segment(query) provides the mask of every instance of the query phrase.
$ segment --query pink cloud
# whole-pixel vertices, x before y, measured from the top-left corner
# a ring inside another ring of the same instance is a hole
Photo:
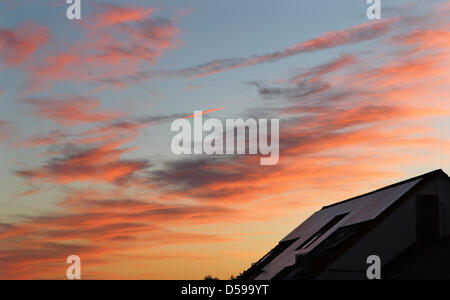
[[[151,8],[108,5],[101,5],[101,10],[96,16],[92,17],[92,25],[87,25],[90,31],[85,31],[81,48],[76,44],[68,45],[66,49],[50,53],[44,58],[43,62],[30,68],[32,80],[51,82],[63,80],[98,82],[104,85],[112,85],[119,88],[123,87],[124,81],[109,79],[136,74],[141,67],[155,64],[158,58],[162,56],[165,50],[176,47],[176,39],[180,31],[171,19],[159,18],[152,18],[151,13],[155,10]]]
[[[270,109],[262,103],[261,111],[268,115],[286,116],[280,136],[280,163],[272,168],[260,168],[257,157],[235,156],[216,160],[208,157],[171,161],[154,170],[146,159],[128,159],[124,156],[135,149],[125,146],[138,136],[140,128],[160,119],[151,119],[140,122],[114,122],[79,133],[66,148],[55,147],[57,152],[41,166],[16,173],[24,178],[38,183],[67,184],[78,182],[98,187],[100,183],[111,183],[112,191],[85,190],[78,191],[66,186],[71,195],[59,207],[59,213],[42,215],[14,224],[0,224],[0,257],[9,257],[0,261],[1,278],[51,278],[63,276],[64,261],[59,258],[75,252],[83,256],[83,263],[90,268],[99,264],[109,264],[121,254],[144,250],[149,253],[153,247],[174,244],[226,242],[231,237],[195,232],[173,232],[170,227],[261,220],[269,221],[276,216],[284,216],[294,211],[301,213],[322,201],[348,196],[385,180],[389,181],[403,175],[404,167],[429,166],[436,162],[434,152],[444,156],[450,151],[449,142],[433,131],[428,120],[448,116],[450,108],[446,99],[445,87],[450,84],[449,76],[448,35],[435,31],[405,34],[396,43],[401,46],[394,49],[387,47],[382,54],[370,53],[364,57],[344,56],[302,72],[274,87],[265,82],[256,84],[261,98],[276,99]],[[99,111],[99,100],[79,98],[66,100],[44,99],[27,100],[37,115],[61,124],[85,124],[114,120],[117,113]],[[271,61],[306,51],[313,51],[383,36],[388,26],[365,32],[359,28],[329,33],[275,53],[233,63],[238,67]],[[129,56],[131,48],[105,36],[93,49],[102,50],[100,55],[76,57],[90,58],[93,65],[133,58],[151,60],[150,51],[137,51],[135,56]],[[29,145],[47,145],[67,140],[65,135],[39,135],[30,141]],[[62,67],[48,71],[54,75],[76,65],[75,61],[61,55]],[[131,23],[125,20],[102,28],[117,26],[134,34],[136,39],[143,38],[142,31],[126,28]],[[156,32],[149,31],[148,43],[167,47],[164,32],[162,41]],[[221,71],[234,66],[217,62],[199,71]],[[166,259],[153,253],[139,259]],[[244,212],[229,207],[245,208]],[[120,47],[111,50],[107,45]],[[103,278],[112,278],[109,272]],[[173,204],[178,200],[184,204]]]
[[[261,55],[257,55],[252,57],[243,57],[220,59],[183,69],[171,70],[161,70],[144,72],[140,72],[124,78],[120,81],[137,81],[151,79],[155,77],[184,77],[195,78],[208,76],[230,70],[266,63],[273,62],[286,58],[305,53],[335,48],[341,46],[354,44],[379,38],[387,34],[392,31],[393,25],[398,21],[398,19],[386,19],[374,21],[351,27],[342,30],[327,32],[315,38],[302,42],[296,44],[278,51]],[[114,77],[108,80],[120,80]]]
[[[123,254],[145,249],[146,254],[139,258],[146,260],[174,259],[174,257],[155,255],[160,252],[156,247],[178,244],[186,244],[215,243],[234,240],[232,237],[216,234],[204,234],[188,232],[172,231],[167,227],[188,224],[195,225],[222,222],[229,222],[237,215],[238,211],[219,206],[205,205],[184,205],[152,202],[147,200],[132,200],[118,197],[123,192],[106,193],[95,190],[88,189],[84,190],[71,190],[66,199],[60,206],[63,210],[58,213],[43,215],[39,217],[31,217],[26,221],[19,224],[8,224],[0,223],[0,256],[9,258],[0,262],[1,267],[0,278],[20,279],[43,278],[62,278],[66,274],[59,272],[65,261],[60,259],[68,256],[67,252],[73,252],[82,257],[85,268],[92,268],[98,265],[114,264],[118,254]],[[70,242],[74,240],[81,241],[76,243]]]
[[[95,27],[106,27],[126,23],[130,23],[138,21],[147,18],[151,13],[154,9],[153,8],[131,7],[127,7],[115,5],[107,4],[100,5],[101,11],[97,16],[92,19],[96,19]]]
[[[25,61],[31,57],[44,45],[49,41],[50,37],[48,29],[42,26],[30,23],[25,23],[16,30],[4,29],[0,30],[0,57],[7,66],[15,66]]]
[[[108,111],[98,111],[98,107],[100,106],[100,101],[96,99],[77,96],[74,96],[68,99],[47,98],[43,99],[29,99],[25,101],[34,108],[34,114],[60,124],[67,125],[76,125],[85,123],[102,122],[113,120],[123,116],[123,113]]]

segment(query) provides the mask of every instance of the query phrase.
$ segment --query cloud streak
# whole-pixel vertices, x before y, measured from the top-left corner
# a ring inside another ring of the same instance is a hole
[[[34,114],[49,120],[65,125],[76,125],[86,123],[105,122],[117,119],[124,115],[114,112],[95,112],[100,105],[100,101],[97,99],[78,96],[73,96],[68,99],[47,98],[41,99],[34,98],[32,99],[26,99],[25,102],[34,108]]]
[[[208,76],[226,71],[265,63],[274,62],[286,58],[305,53],[335,48],[341,46],[354,44],[379,38],[388,33],[392,30],[392,26],[398,21],[394,19],[384,19],[379,21],[371,22],[341,30],[328,32],[318,37],[299,43],[278,51],[261,55],[258,55],[248,58],[241,57],[216,60],[188,68],[173,70],[164,70],[144,72],[140,72],[132,76],[122,78],[123,81],[138,81],[161,77],[183,77],[196,78]]]

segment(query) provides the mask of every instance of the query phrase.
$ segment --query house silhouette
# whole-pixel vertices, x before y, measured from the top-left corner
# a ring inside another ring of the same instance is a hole
[[[380,258],[381,279],[450,279],[450,192],[450,179],[441,169],[432,172],[391,185],[363,195],[327,206],[316,212],[279,242],[277,246],[241,275],[240,279],[248,280],[309,279],[367,279],[368,257],[374,255]]]

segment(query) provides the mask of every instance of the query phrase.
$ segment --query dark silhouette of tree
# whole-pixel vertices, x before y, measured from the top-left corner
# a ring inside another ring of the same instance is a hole
[[[211,281],[216,280],[220,280],[219,278],[215,277],[212,276],[212,275],[208,275],[204,277],[204,280]]]

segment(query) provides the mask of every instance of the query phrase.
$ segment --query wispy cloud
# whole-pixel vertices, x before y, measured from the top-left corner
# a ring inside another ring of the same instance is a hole
[[[134,75],[122,78],[123,81],[138,81],[161,77],[187,77],[192,78],[208,76],[226,71],[255,65],[265,63],[274,62],[286,58],[304,53],[334,48],[345,45],[349,45],[371,40],[376,39],[390,32],[393,25],[399,20],[393,19],[385,19],[375,22],[370,22],[338,31],[327,32],[320,36],[291,46],[278,51],[246,58],[242,57],[221,59],[212,61],[199,65],[187,68],[175,70],[160,70],[145,72],[140,72]]]
[[[34,108],[34,114],[52,121],[66,125],[73,125],[87,123],[104,122],[116,119],[124,115],[117,112],[96,112],[101,102],[97,99],[78,96],[72,96],[68,99],[60,99],[54,98],[36,99],[38,98],[24,100]]]
[[[417,23],[389,19],[327,33],[276,52],[245,58],[235,58],[214,61],[190,68],[171,71],[138,72],[136,66],[145,62],[151,64],[167,49],[174,47],[179,30],[171,20],[152,18],[153,8],[101,6],[97,19],[87,23],[98,34],[86,37],[90,49],[80,49],[74,46],[47,55],[43,63],[31,69],[33,74],[46,80],[90,80],[120,86],[129,80],[141,80],[159,76],[197,77],[279,60],[290,56],[378,39],[384,52],[343,53],[307,69],[293,66],[289,76],[275,80],[247,81],[258,97],[257,106],[244,112],[249,117],[281,118],[280,163],[270,168],[259,166],[259,156],[211,156],[179,157],[162,161],[139,156],[138,147],[150,147],[136,142],[144,129],[190,115],[183,113],[137,117],[103,109],[100,100],[90,97],[33,97],[24,101],[37,117],[63,126],[63,130],[55,130],[23,139],[19,146],[47,149],[45,160],[33,162],[15,173],[33,187],[15,196],[25,197],[41,191],[41,187],[56,186],[64,193],[55,211],[37,216],[18,216],[15,222],[0,223],[0,259],[0,278],[61,278],[64,274],[66,257],[74,252],[83,257],[83,264],[91,268],[103,266],[110,271],[117,256],[126,259],[138,252],[142,260],[174,260],[174,255],[162,256],[160,246],[228,242],[240,237],[211,230],[209,234],[197,229],[202,225],[270,220],[296,210],[301,211],[324,202],[390,181],[403,175],[405,167],[429,168],[439,162],[439,157],[450,153],[450,140],[433,124],[436,120],[450,115],[448,96],[450,81],[449,31],[440,22],[441,18],[414,19]],[[95,72],[89,75],[77,65],[85,59]],[[115,39],[113,34],[124,34],[130,38],[127,42]],[[425,166],[422,159],[424,153],[430,154]],[[117,63],[117,69],[108,69],[108,65]],[[240,256],[250,256],[253,252],[241,252]],[[114,276],[112,271],[101,276]],[[93,270],[91,274],[100,274],[98,270]],[[199,259],[196,252],[192,259]]]
[[[148,8],[135,6],[102,4],[96,6],[96,13],[85,21],[83,26],[86,30],[83,37],[84,41],[66,45],[65,49],[60,47],[55,47],[57,50],[47,54],[43,61],[31,67],[31,78],[35,81],[87,81],[122,87],[123,83],[115,78],[123,76],[132,76],[143,66],[150,66],[156,63],[157,59],[163,55],[164,51],[175,47],[179,30],[172,20],[164,18],[157,18],[152,16],[153,8]],[[84,47],[78,47],[81,43]]]
[[[15,29],[0,29],[0,58],[7,67],[15,66],[27,60],[31,57],[43,46],[49,41],[50,37],[49,31],[46,27],[28,22]]]
[[[108,4],[101,4],[99,6],[102,11],[92,18],[95,20],[94,26],[95,28],[112,26],[115,25],[135,22],[147,18],[154,9],[153,8],[133,7],[124,7],[116,5]]]
[[[225,222],[235,211],[219,206],[202,206],[167,204],[163,204],[140,200],[118,199],[111,198],[107,193],[100,193],[93,190],[77,190],[71,192],[63,204],[64,212],[56,215],[46,215],[38,217],[30,217],[24,222],[20,224],[0,224],[0,257],[9,257],[0,261],[0,278],[64,278],[65,258],[72,253],[77,253],[83,257],[83,261],[86,265],[93,266],[112,263],[111,256],[146,248],[148,255],[144,255],[142,259],[151,260],[155,253],[148,250],[159,246],[177,244],[211,243],[227,241],[231,238],[223,236],[171,231],[166,228],[177,224],[197,224],[221,222]]]
[[[448,145],[448,140],[440,139],[438,133],[424,120],[450,116],[450,107],[445,99],[450,84],[448,40],[446,31],[432,30],[417,31],[413,26],[405,26],[410,32],[398,33],[395,39],[385,38],[382,42],[388,44],[390,51],[373,58],[370,53],[358,57],[354,55],[344,55],[307,70],[301,70],[287,80],[279,80],[277,84],[265,82],[249,82],[257,88],[261,99],[268,105],[256,110],[267,118],[282,118],[280,137],[280,163],[275,167],[268,169],[256,169],[253,157],[236,156],[224,158],[206,157],[169,162],[164,168],[153,172],[150,181],[156,182],[168,193],[176,197],[191,197],[207,201],[232,202],[254,201],[269,195],[285,193],[295,189],[298,182],[302,183],[302,189],[313,190],[322,189],[326,186],[332,187],[351,181],[355,183],[356,178],[378,178],[394,176],[393,172],[384,172],[378,168],[381,162],[389,157],[394,165],[399,165],[412,158],[408,155],[396,156],[395,153],[409,153],[412,146],[433,153],[442,153],[442,145]],[[349,167],[355,165],[355,161],[360,161],[361,168]],[[256,111],[251,109],[250,116]],[[374,64],[378,59],[381,64]]]

